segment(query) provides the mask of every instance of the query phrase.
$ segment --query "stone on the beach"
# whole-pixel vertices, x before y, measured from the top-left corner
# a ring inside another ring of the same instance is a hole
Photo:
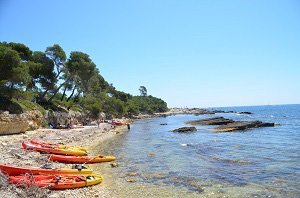
[[[187,124],[196,125],[225,125],[229,123],[233,123],[234,121],[235,120],[225,118],[223,117],[215,117],[211,118],[203,119],[187,122]]]
[[[136,176],[141,175],[139,173],[135,172],[129,172],[125,175],[128,176]]]
[[[177,132],[184,133],[197,131],[198,130],[194,127],[183,127],[179,128],[171,131],[173,132]]]
[[[132,182],[136,182],[136,179],[132,178],[128,178],[127,180],[126,178],[126,181],[132,183]]]
[[[116,163],[110,163],[111,167],[114,168],[118,167],[118,164]]]
[[[253,128],[266,127],[274,127],[275,125],[275,123],[270,123],[258,121],[237,121],[233,123],[232,123],[222,126],[220,126],[214,129],[215,132],[230,132],[240,130],[245,130]]]
[[[148,154],[149,157],[154,157],[156,154],[152,152],[151,152],[149,153]]]

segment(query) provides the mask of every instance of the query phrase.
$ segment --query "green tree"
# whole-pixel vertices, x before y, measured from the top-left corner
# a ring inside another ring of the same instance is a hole
[[[31,88],[37,88],[37,84],[38,84],[40,88],[44,90],[46,92],[50,91],[54,91],[56,79],[56,75],[54,71],[54,64],[52,60],[48,58],[44,52],[37,51],[33,53],[32,57],[32,61],[29,62],[29,73],[31,77],[31,82],[30,84]]]
[[[5,44],[0,43],[0,83],[2,91],[6,90],[9,97],[13,97],[13,95],[14,91],[22,88],[28,84],[30,80],[29,72],[29,68],[27,62],[23,61],[22,60],[18,52],[9,46]]]
[[[140,91],[140,95],[143,96],[147,96],[147,90],[145,86],[140,86],[139,91]]]

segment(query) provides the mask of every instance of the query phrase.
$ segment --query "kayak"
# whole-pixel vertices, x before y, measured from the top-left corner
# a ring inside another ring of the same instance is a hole
[[[24,175],[22,176],[9,176],[8,180],[10,184],[19,184],[22,186],[34,186],[52,189],[55,190],[69,189],[76,188],[84,187],[98,184],[102,182],[103,181],[103,177],[98,175]]]
[[[34,150],[39,152],[48,153],[64,155],[69,155],[80,156],[87,155],[87,152],[76,148],[70,148],[66,149],[54,148],[42,147],[41,145],[33,144],[29,142],[24,142],[23,140],[22,144],[23,148],[27,150]]]
[[[113,156],[105,156],[101,155],[93,156],[70,156],[54,155],[50,155],[49,158],[50,159],[53,161],[67,163],[88,163],[86,164],[95,163],[107,162],[114,161],[116,158]]]
[[[85,148],[77,146],[70,146],[62,144],[57,144],[44,142],[40,141],[41,142],[34,140],[30,140],[30,143],[33,144],[39,145],[43,147],[52,148],[68,149],[78,149],[84,151],[88,151]]]
[[[127,123],[119,121],[112,121],[112,125],[118,125],[116,126],[126,125]]]
[[[8,175],[13,176],[26,174],[26,173],[35,175],[42,174],[91,174],[93,171],[90,169],[86,169],[85,167],[78,165],[80,166],[75,166],[74,169],[69,168],[59,169],[48,167],[47,168],[31,167],[27,166],[23,167],[19,167],[14,165],[0,164],[0,171],[5,174]]]

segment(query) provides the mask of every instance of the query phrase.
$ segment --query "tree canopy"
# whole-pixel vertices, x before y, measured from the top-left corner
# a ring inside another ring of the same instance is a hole
[[[114,116],[134,115],[141,113],[151,113],[167,111],[167,104],[161,99],[148,95],[146,86],[139,86],[140,96],[135,96],[118,90],[104,79],[99,70],[88,54],[78,51],[72,51],[68,57],[61,46],[57,44],[46,48],[45,52],[39,51],[32,51],[26,45],[19,43],[14,43],[0,42],[0,98],[6,98],[6,101],[19,99],[37,102],[46,109],[52,108],[55,104],[64,106],[68,109],[76,109],[84,112],[92,118],[97,118],[102,111],[109,115]]]

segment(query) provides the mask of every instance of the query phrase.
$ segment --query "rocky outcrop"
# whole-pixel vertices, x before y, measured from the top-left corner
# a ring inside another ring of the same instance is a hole
[[[86,115],[79,112],[70,110],[69,112],[59,111],[51,111],[51,110],[46,113],[45,117],[48,123],[54,128],[58,128],[63,127],[61,128],[67,127],[68,123],[70,125],[76,125],[80,123],[86,123],[86,124],[90,122],[90,120],[87,120],[87,119]]]
[[[258,121],[235,121],[235,122],[227,124],[228,125],[220,126],[214,129],[215,132],[230,132],[240,130],[245,130],[253,128],[266,127],[274,127],[275,125],[275,123],[270,123]]]
[[[25,132],[29,126],[29,124],[24,114],[10,114],[7,111],[0,114],[0,135],[16,134],[17,133]]]
[[[172,132],[176,132],[185,133],[197,131],[198,130],[194,127],[183,127],[173,130],[172,131]]]
[[[40,111],[36,110],[31,110],[33,111],[28,111],[24,113],[23,113],[29,126],[27,127],[30,129],[37,129],[41,127],[43,125],[44,121],[44,117],[42,113]]]
[[[235,120],[225,118],[223,117],[215,117],[211,118],[203,119],[187,122],[187,124],[196,125],[225,125],[231,123],[235,122],[233,121]]]
[[[44,118],[41,112],[37,110],[31,110],[33,111],[28,111],[24,113],[20,114],[11,114],[7,111],[0,113],[0,135],[4,135],[21,133],[24,132],[29,129],[36,129],[40,128],[43,124],[44,122]]]
[[[251,112],[243,111],[245,112],[237,112],[237,114],[254,114]]]

